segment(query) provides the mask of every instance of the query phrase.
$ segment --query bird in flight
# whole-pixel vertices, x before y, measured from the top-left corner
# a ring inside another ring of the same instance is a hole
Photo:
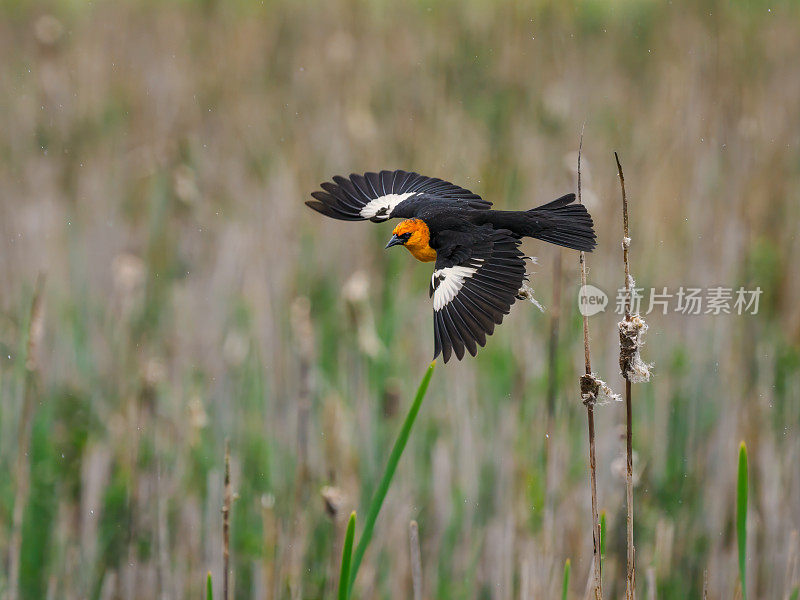
[[[454,353],[460,361],[467,351],[473,356],[509,312],[527,278],[525,257],[519,249],[522,237],[530,237],[580,251],[591,251],[596,245],[592,218],[582,204],[574,203],[575,195],[570,193],[544,205],[525,211],[490,210],[492,203],[463,188],[443,180],[401,170],[353,174],[348,178],[334,176],[332,182],[321,183],[322,191],[313,192],[306,205],[322,214],[339,220],[383,222],[391,218],[404,218],[394,229],[386,248],[402,244],[417,260],[436,263],[429,288],[434,310],[434,359],[441,353],[446,363]]]

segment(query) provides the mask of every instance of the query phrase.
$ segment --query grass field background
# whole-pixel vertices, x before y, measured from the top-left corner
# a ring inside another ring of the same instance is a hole
[[[641,597],[700,598],[706,570],[712,598],[732,598],[737,584],[735,498],[738,443],[747,441],[750,467],[748,597],[783,600],[800,581],[800,237],[800,5],[790,1],[608,2],[314,2],[14,2],[0,4],[0,474],[0,594],[9,592],[15,497],[27,485],[18,537],[20,598],[201,598],[207,571],[221,581],[223,445],[230,439],[234,490],[231,551],[235,598],[333,598],[346,522],[351,509],[364,510],[433,348],[427,266],[413,261],[402,249],[382,250],[392,226],[329,221],[302,205],[333,174],[403,168],[454,181],[505,208],[530,208],[575,189],[576,152],[583,123],[584,201],[594,216],[600,245],[589,257],[589,282],[610,293],[610,308],[590,320],[594,368],[620,392],[615,296],[622,283],[620,199],[613,150],[620,152],[630,199],[633,271],[640,287],[761,287],[758,315],[650,315],[645,358],[656,363],[653,382],[635,387],[637,581]],[[556,598],[567,557],[572,561],[571,598],[583,598],[592,554],[585,411],[579,399],[582,347],[576,253],[528,240],[523,249],[540,258],[531,282],[546,313],[520,302],[475,360],[439,364],[356,582],[355,598],[410,598],[408,521],[418,520],[426,598]],[[598,496],[609,523],[603,573],[607,599],[625,591],[624,406],[597,408]],[[554,372],[547,367],[553,314],[561,314]],[[31,329],[31,305],[40,273],[45,281]]]

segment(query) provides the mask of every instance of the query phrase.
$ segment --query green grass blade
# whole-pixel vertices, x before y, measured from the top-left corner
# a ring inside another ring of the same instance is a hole
[[[373,534],[374,526],[400,459],[408,440],[412,428],[427,390],[435,365],[435,360],[429,366],[419,386],[415,397],[393,447],[383,476],[371,501],[368,509],[364,527],[353,557],[348,586],[348,596],[353,586],[364,554]]]
[[[600,553],[601,567],[602,565],[602,559],[605,554],[606,538],[606,529],[607,525],[606,518],[606,512],[604,509],[600,514]]]
[[[740,443],[738,466],[736,525],[738,545],[738,552],[739,572],[742,590],[742,596],[743,600],[747,599],[746,588],[746,526],[748,495],[748,467],[747,450],[744,441]]]
[[[562,600],[567,600],[568,594],[570,575],[571,563],[570,559],[565,560],[563,580],[562,591]]]
[[[800,596],[800,587],[795,587],[790,597],[790,600],[797,600]]]
[[[210,570],[207,575],[206,594],[206,600],[213,600],[213,593],[212,576]]]
[[[354,510],[350,516],[347,527],[346,532],[342,556],[338,595],[338,600],[346,600],[348,596],[350,568],[351,562],[353,542],[355,534],[356,514]]]

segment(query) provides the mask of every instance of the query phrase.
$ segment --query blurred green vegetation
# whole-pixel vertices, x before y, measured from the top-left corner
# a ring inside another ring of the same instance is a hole
[[[758,316],[652,314],[645,359],[656,361],[654,381],[635,388],[636,536],[639,594],[654,580],[659,599],[701,597],[704,570],[714,597],[731,597],[737,583],[734,452],[744,438],[750,453],[750,510],[756,526],[748,540],[748,595],[782,599],[798,585],[800,480],[800,284],[794,264],[800,208],[800,10],[794,1],[705,2],[589,1],[572,3],[390,2],[30,2],[18,0],[0,4],[0,397],[0,543],[4,568],[12,554],[14,502],[22,479],[30,485],[19,530],[19,597],[151,598],[200,596],[222,572],[221,522],[223,442],[230,437],[233,462],[232,561],[235,598],[329,598],[335,596],[347,515],[366,508],[432,348],[427,265],[414,264],[402,250],[383,252],[389,227],[325,221],[301,204],[322,180],[354,171],[404,167],[455,181],[506,208],[538,205],[573,188],[578,134],[584,121],[584,199],[595,218],[601,247],[589,257],[590,281],[610,293],[610,308],[590,321],[594,366],[617,389],[615,290],[622,281],[619,200],[612,150],[620,151],[631,198],[634,273],[640,287],[761,286]],[[577,397],[582,351],[575,254],[530,242],[525,249],[541,258],[531,281],[547,312],[520,303],[476,358],[439,368],[401,462],[353,591],[354,598],[409,597],[407,522],[419,521],[426,595],[441,599],[558,597],[570,556],[570,598],[583,592],[591,559],[585,411]],[[623,590],[625,518],[620,406],[597,410],[599,498],[608,518],[603,568],[607,598]],[[32,292],[38,273],[45,273],[43,332],[32,374],[27,370]],[[548,373],[548,335],[560,312],[556,370]],[[20,462],[20,433],[30,429],[30,443]],[[0,594],[7,594],[12,577],[2,568]],[[545,396],[552,378],[557,395],[550,410]],[[33,400],[30,422],[23,418],[26,393]]]

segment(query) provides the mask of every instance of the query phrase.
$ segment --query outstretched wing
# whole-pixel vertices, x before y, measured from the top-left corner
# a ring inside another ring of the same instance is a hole
[[[492,204],[470,191],[440,179],[427,177],[414,172],[384,170],[379,173],[369,172],[362,175],[352,174],[349,179],[338,176],[333,177],[333,181],[320,184],[323,191],[316,191],[311,194],[314,200],[305,202],[307,206],[327,216],[342,220],[370,220],[374,222],[381,222],[398,215],[403,210],[395,210],[403,203],[416,197],[424,196],[429,199],[437,199],[464,203],[465,207],[480,209],[488,209]]]
[[[508,230],[487,231],[483,230],[473,244],[458,243],[451,245],[447,253],[440,249],[430,288],[434,306],[434,331],[435,359],[441,352],[446,363],[454,351],[459,361],[464,357],[465,348],[474,357],[478,346],[484,347],[487,335],[493,334],[495,325],[500,324],[514,302],[526,276],[526,271],[523,254],[518,248],[520,241],[512,237]]]

